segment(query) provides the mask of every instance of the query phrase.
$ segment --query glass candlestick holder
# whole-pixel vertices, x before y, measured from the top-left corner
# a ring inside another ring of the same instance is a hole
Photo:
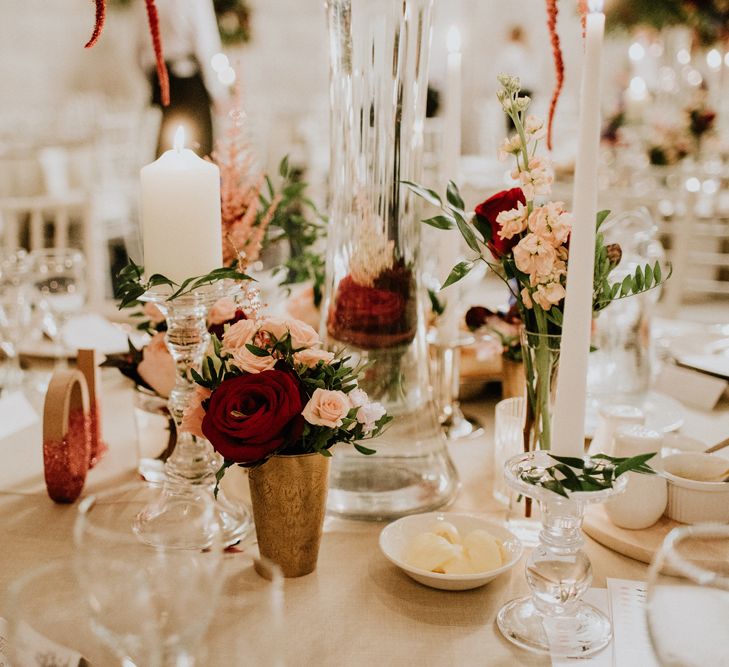
[[[519,493],[540,502],[542,529],[539,535],[539,544],[534,548],[526,562],[525,571],[531,595],[510,601],[498,612],[497,623],[502,634],[516,645],[533,652],[563,657],[585,657],[598,652],[608,645],[612,638],[612,623],[604,613],[581,599],[592,583],[592,569],[589,559],[581,549],[584,542],[581,530],[585,505],[602,502],[622,492],[627,478],[621,477],[614,481],[612,488],[591,492],[574,492],[565,497],[547,489],[523,481],[520,475],[527,470],[548,467],[556,463],[545,450],[516,455],[506,462],[504,470],[507,484]]]
[[[169,518],[166,513],[182,506],[176,501],[186,488],[192,495],[199,494],[200,486],[208,486],[212,492],[215,482],[215,475],[223,460],[207,440],[182,431],[180,427],[188,403],[195,390],[190,370],[199,370],[210,341],[210,335],[207,328],[207,318],[210,308],[221,298],[234,296],[240,292],[240,285],[233,281],[225,280],[201,287],[179,297],[170,298],[171,292],[167,286],[156,287],[146,292],[139,300],[155,304],[164,315],[167,325],[165,340],[168,349],[176,365],[176,383],[168,398],[168,409],[177,429],[176,446],[164,465],[165,476],[173,490],[169,490],[170,503],[157,502],[153,510],[140,514],[134,529],[143,537],[146,532],[153,533],[158,522],[167,522]],[[223,540],[226,545],[234,544],[246,536],[252,528],[252,518],[247,507],[226,497],[222,488],[217,497],[217,507],[223,527]]]
[[[441,425],[449,441],[481,436],[485,431],[477,419],[463,413],[459,402],[460,384],[460,365],[462,348],[474,344],[477,339],[472,335],[459,335],[448,340],[443,340],[434,329],[428,336],[430,355],[430,375],[436,407]]]

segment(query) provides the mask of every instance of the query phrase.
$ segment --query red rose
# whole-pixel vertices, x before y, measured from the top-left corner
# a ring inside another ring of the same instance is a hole
[[[516,236],[507,240],[501,239],[497,232],[501,230],[501,226],[497,221],[498,214],[517,208],[518,203],[527,204],[522,188],[514,188],[509,190],[504,190],[494,195],[476,207],[475,212],[477,217],[475,223],[477,228],[488,239],[487,246],[496,259],[500,258],[512,249],[520,239]]]
[[[303,427],[301,386],[293,374],[284,370],[272,369],[256,374],[238,376],[227,380],[214,390],[207,403],[205,415],[202,422],[202,432],[215,448],[225,459],[240,463],[252,463],[262,460],[283,446],[292,443],[301,437]]]

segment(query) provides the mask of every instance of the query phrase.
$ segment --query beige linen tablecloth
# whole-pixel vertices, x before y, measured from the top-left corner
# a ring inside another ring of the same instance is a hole
[[[369,665],[429,667],[499,665],[549,665],[549,660],[518,649],[502,638],[494,622],[497,611],[506,600],[527,593],[522,564],[483,588],[461,592],[442,592],[417,584],[388,562],[378,549],[378,537],[383,524],[346,521],[330,517],[326,523],[317,571],[310,575],[285,581],[285,635],[283,639],[287,665],[329,667]],[[40,427],[33,427],[0,442],[0,582],[3,592],[16,577],[35,566],[53,559],[69,559],[73,551],[72,536],[75,506],[55,505],[46,495],[43,487]],[[136,454],[131,388],[117,373],[105,371],[104,430],[110,449],[98,467],[90,472],[85,493],[135,479]],[[492,417],[494,400],[485,399],[467,406],[485,421],[486,436],[454,443],[449,447],[463,484],[452,509],[488,514],[499,520],[505,513],[491,496],[492,458]],[[604,587],[606,577],[645,579],[646,566],[615,553],[588,539],[585,548],[594,566],[594,586]],[[724,404],[708,416],[688,411],[684,431],[711,444],[729,433],[729,406]],[[267,632],[267,627],[255,627],[256,618],[232,619],[218,612],[215,624],[247,623],[246,631]],[[258,665],[255,656],[241,654],[234,664]],[[236,570],[236,554],[226,557],[226,574]],[[73,609],[62,612],[81,616],[81,610]]]

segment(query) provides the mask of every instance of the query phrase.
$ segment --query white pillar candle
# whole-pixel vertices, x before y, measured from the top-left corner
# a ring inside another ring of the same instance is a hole
[[[444,182],[448,180],[457,181],[461,151],[462,89],[462,61],[460,32],[456,26],[450,26],[447,37],[447,72],[445,106],[444,141],[442,160]],[[459,327],[459,316],[460,284],[454,284],[441,293],[441,297],[446,301],[446,309],[438,321],[438,337],[443,342],[456,339]],[[438,271],[440,280],[445,281],[451,270],[464,257],[460,231],[456,230],[446,232],[438,246]]]
[[[217,166],[198,157],[192,150],[184,148],[184,133],[180,126],[175,137],[174,148],[166,152],[156,161],[141,169],[141,220],[145,273],[147,277],[159,273],[179,284],[189,277],[204,275],[222,265],[222,250],[220,174]]]
[[[560,358],[552,438],[552,451],[557,454],[580,457],[584,455],[585,412],[587,373],[592,317],[592,307],[597,201],[598,151],[600,136],[600,81],[602,48],[605,21],[601,0],[590,0],[586,24],[585,48],[581,86],[578,154],[576,160],[573,202],[574,225],[571,232]]]

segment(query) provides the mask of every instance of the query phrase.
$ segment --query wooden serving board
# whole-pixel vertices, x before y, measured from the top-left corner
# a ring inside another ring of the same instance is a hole
[[[591,505],[586,508],[583,526],[584,532],[593,539],[603,545],[621,554],[645,563],[650,563],[663,542],[666,536],[673,528],[684,525],[664,516],[655,524],[647,529],[639,530],[632,530],[620,528],[611,522],[606,513],[603,505]]]

